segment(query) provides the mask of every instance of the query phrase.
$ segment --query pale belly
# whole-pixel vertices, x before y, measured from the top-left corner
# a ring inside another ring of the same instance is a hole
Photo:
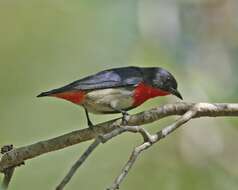
[[[112,89],[107,89],[97,90],[90,92],[87,93],[85,97],[84,101],[82,105],[90,112],[98,114],[103,113],[117,113],[121,112],[118,110],[128,110],[132,108],[133,108],[133,91],[121,88],[114,88]]]

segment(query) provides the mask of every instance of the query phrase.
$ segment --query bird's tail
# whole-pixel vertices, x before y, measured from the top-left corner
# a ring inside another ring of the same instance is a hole
[[[69,86],[64,86],[66,87],[63,87],[55,89],[45,92],[43,92],[36,96],[39,97],[52,96],[57,94],[65,92],[69,90],[68,87]]]
[[[38,95],[37,96],[37,97],[41,97],[48,96],[52,95],[51,91],[47,91],[49,92],[43,92]]]

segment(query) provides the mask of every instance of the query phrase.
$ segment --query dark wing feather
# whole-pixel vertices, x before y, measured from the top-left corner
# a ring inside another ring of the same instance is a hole
[[[99,89],[114,88],[119,87],[132,86],[136,85],[142,81],[143,81],[143,75],[140,68],[136,67],[125,67],[123,68],[119,68],[102,71],[93,75],[84,78],[76,81],[65,86],[57,89],[51,90],[51,91],[40,94],[39,96],[47,96],[47,95],[59,93],[68,91],[79,90],[89,90],[87,91]]]
[[[101,89],[115,87],[119,87],[136,85],[137,84],[143,80],[142,75],[142,74],[139,68],[135,67],[128,67],[126,68],[120,68],[108,70],[103,71],[96,74],[71,83],[72,87],[76,89],[87,90]]]

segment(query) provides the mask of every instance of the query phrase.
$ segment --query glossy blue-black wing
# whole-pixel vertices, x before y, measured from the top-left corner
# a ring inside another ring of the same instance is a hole
[[[137,85],[139,83],[143,80],[143,77],[140,68],[134,67],[128,67],[124,68],[120,68],[108,70],[103,71],[91,76],[89,76],[80,80],[74,82],[68,85],[75,89],[88,90],[100,89],[120,87]]]
[[[79,90],[84,90],[88,91],[93,90],[110,88],[123,87],[135,86],[139,83],[143,81],[143,75],[140,68],[136,67],[125,67],[123,68],[118,68],[102,71],[93,75],[84,78],[73,82],[63,87],[46,92],[43,93],[39,95],[39,97],[59,93],[70,91]]]

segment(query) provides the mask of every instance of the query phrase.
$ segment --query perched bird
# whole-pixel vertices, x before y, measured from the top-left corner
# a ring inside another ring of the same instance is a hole
[[[97,73],[73,82],[65,86],[45,92],[41,93],[37,97],[51,96],[67,100],[84,108],[86,115],[89,128],[94,126],[93,125],[89,117],[88,111],[97,114],[103,114],[122,113],[124,121],[128,111],[140,105],[149,99],[159,96],[164,96],[172,94],[181,99],[183,98],[177,89],[177,83],[173,75],[164,69],[159,67],[131,67],[116,68],[102,71]]]

